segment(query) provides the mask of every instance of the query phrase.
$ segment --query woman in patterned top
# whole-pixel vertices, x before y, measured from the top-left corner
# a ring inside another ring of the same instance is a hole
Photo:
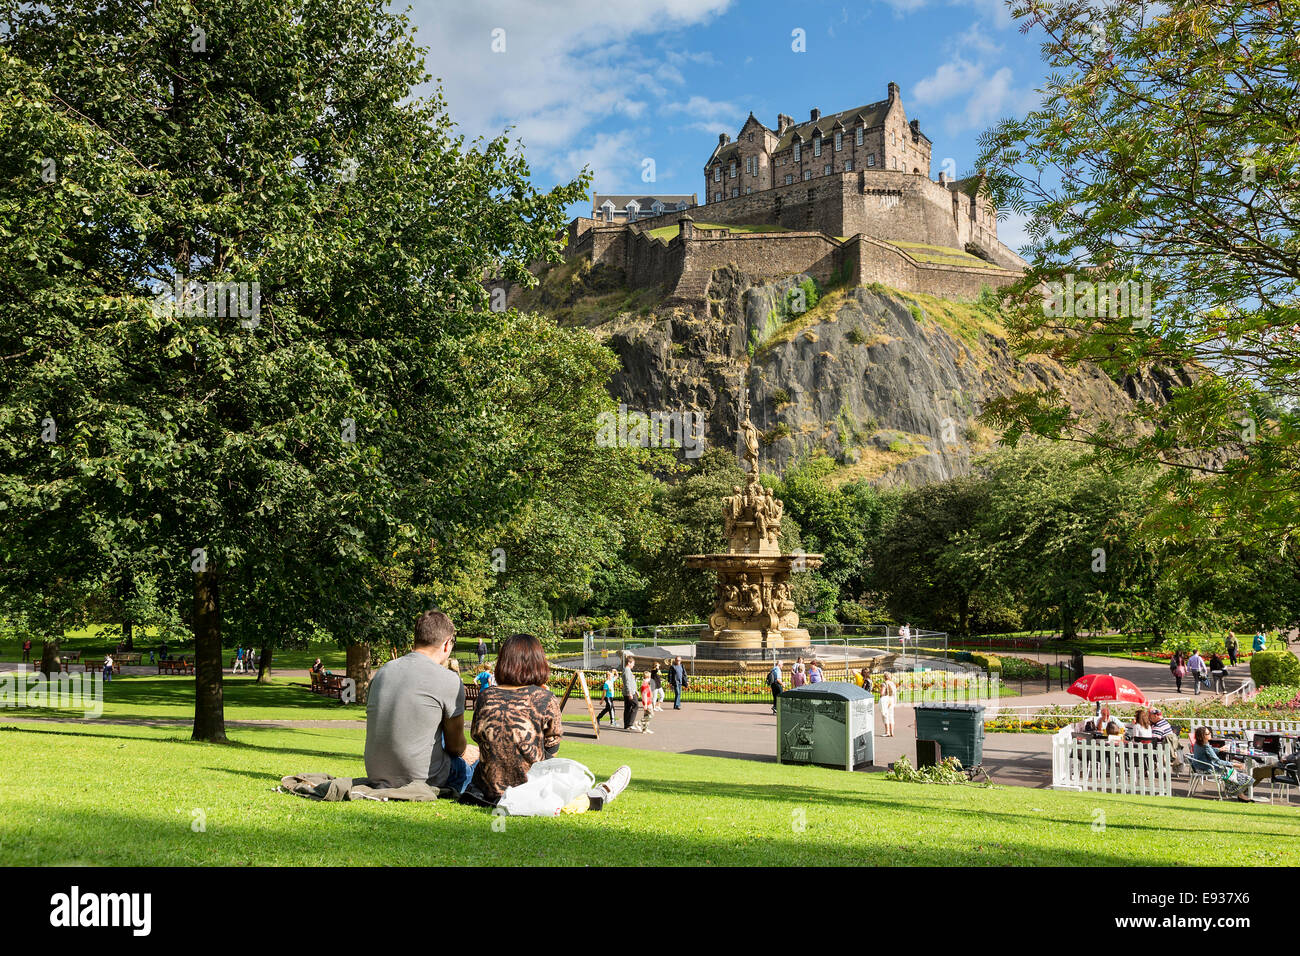
[[[496,685],[481,689],[474,711],[471,734],[480,751],[480,758],[466,794],[479,802],[495,805],[508,787],[522,785],[532,764],[557,754],[563,732],[558,699],[546,687],[550,668],[541,641],[531,635],[515,634],[504,643],[496,664]]]

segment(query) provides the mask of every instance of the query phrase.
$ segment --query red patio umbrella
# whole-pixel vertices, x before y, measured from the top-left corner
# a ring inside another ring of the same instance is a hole
[[[1130,681],[1107,674],[1085,674],[1070,685],[1067,692],[1088,701],[1108,701],[1133,703],[1145,706],[1148,702],[1143,692]]]

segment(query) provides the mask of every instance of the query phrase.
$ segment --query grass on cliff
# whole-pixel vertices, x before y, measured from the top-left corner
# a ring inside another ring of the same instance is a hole
[[[694,224],[696,229],[725,229],[734,234],[751,233],[770,233],[789,232],[786,228],[773,225],[731,225],[699,222]],[[680,224],[675,223],[650,230],[645,233],[648,237],[668,242],[679,234]]]
[[[984,337],[1006,338],[1008,332],[998,319],[998,310],[995,293],[988,289],[978,300],[964,301],[946,299],[924,293],[904,292],[880,287],[885,291],[907,302],[920,323],[930,318],[956,337],[970,345],[980,346]]]
[[[565,742],[560,755],[580,760],[602,779],[624,762],[633,768],[631,786],[607,811],[549,818],[495,818],[485,810],[445,801],[318,803],[274,791],[282,775],[318,771],[348,776],[363,774],[364,730],[344,728],[236,729],[228,746],[191,742],[181,729],[67,723],[10,728],[0,734],[0,865],[180,866],[197,865],[311,867],[326,865],[415,866],[476,865],[807,865],[1072,866],[1299,865],[1300,815],[1286,808],[1200,800],[1070,793],[1020,788],[904,784],[882,775]],[[1231,833],[1231,852],[1210,838],[1213,833]],[[1097,808],[1105,809],[1105,827],[1096,826]]]
[[[993,269],[1000,267],[960,249],[923,243],[903,241],[887,241],[892,245],[905,251],[913,258],[923,263]]]

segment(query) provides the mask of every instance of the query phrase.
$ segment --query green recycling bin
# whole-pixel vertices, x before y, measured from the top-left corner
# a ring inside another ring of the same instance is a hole
[[[874,758],[874,699],[871,693],[848,682],[819,682],[784,691],[778,699],[777,742],[777,761],[784,764],[812,764],[853,770],[858,767],[872,765]]]
[[[917,740],[934,740],[940,743],[942,758],[956,757],[965,769],[982,764],[982,748],[984,737],[984,706],[975,704],[931,704],[921,703],[914,706]]]

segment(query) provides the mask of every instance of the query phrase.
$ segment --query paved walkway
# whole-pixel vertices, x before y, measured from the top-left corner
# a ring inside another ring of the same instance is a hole
[[[1100,656],[1084,656],[1085,673],[1108,674],[1131,681],[1144,692],[1151,701],[1169,702],[1218,699],[1220,695],[1203,689],[1199,697],[1194,694],[1194,683],[1190,677],[1183,680],[1183,692],[1178,692],[1167,662],[1146,662]],[[1018,697],[1007,699],[1005,703],[1010,707],[1074,706],[1081,700],[1062,689],[1049,692],[1027,693]],[[1236,691],[1249,677],[1249,665],[1244,662],[1229,668],[1225,686],[1228,692]],[[1049,653],[1025,652],[1016,651],[1008,655],[1054,663],[1058,660],[1057,656]],[[1027,691],[1035,685],[1027,681],[1024,685]],[[1061,661],[1068,661],[1068,655],[1061,655]]]

